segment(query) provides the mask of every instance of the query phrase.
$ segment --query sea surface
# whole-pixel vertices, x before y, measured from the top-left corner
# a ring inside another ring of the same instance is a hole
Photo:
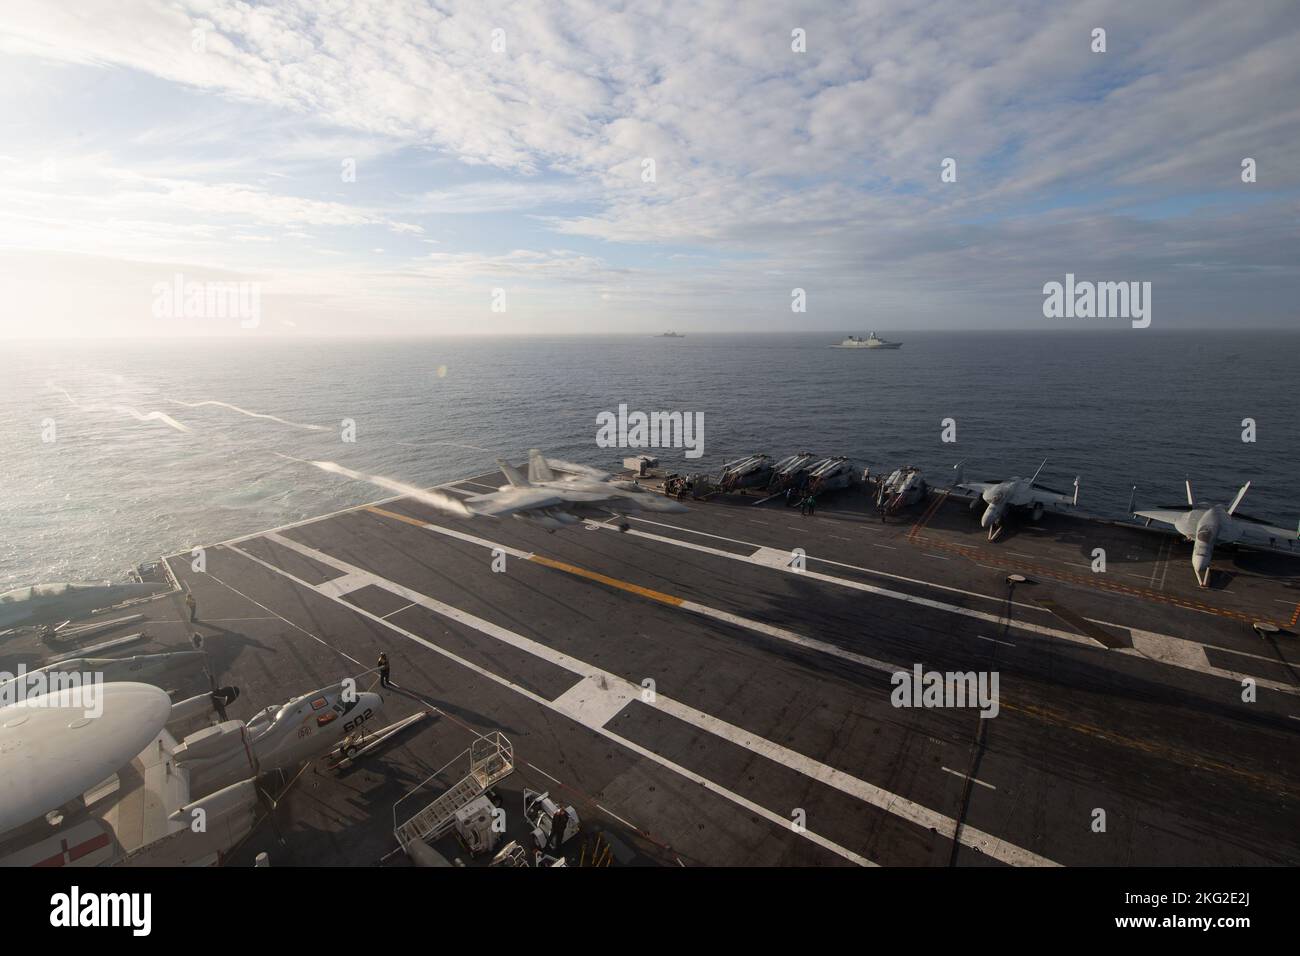
[[[618,410],[701,412],[704,417],[704,457],[686,460],[681,449],[658,450],[663,465],[684,470],[713,470],[730,458],[757,451],[780,455],[803,450],[853,457],[874,470],[916,463],[937,483],[948,484],[955,461],[967,459],[966,476],[976,480],[1030,474],[1048,457],[1040,480],[1063,489],[1082,476],[1081,506],[1092,514],[1123,517],[1134,483],[1139,507],[1184,501],[1183,479],[1190,476],[1197,499],[1229,501],[1245,480],[1254,482],[1242,510],[1292,528],[1300,516],[1300,415],[1296,387],[1300,334],[1266,332],[908,333],[879,330],[905,346],[897,351],[834,350],[835,333],[733,335],[458,338],[397,341],[309,340],[106,341],[0,343],[0,589],[45,582],[119,580],[140,562],[384,497],[391,492],[305,464],[316,459],[423,487],[489,470],[498,454],[518,461],[534,446],[554,457],[610,468],[639,450],[597,447],[597,415]],[[956,420],[956,443],[942,442],[943,419]],[[1241,441],[1245,418],[1256,421],[1256,442]]]

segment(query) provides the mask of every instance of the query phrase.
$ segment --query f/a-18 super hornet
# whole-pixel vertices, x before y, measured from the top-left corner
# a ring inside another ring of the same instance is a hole
[[[613,478],[610,474],[596,469],[564,462],[548,462],[539,449],[530,449],[527,477],[514,466],[502,459],[496,461],[509,483],[496,491],[467,498],[463,503],[470,515],[502,517],[508,515],[534,523],[551,531],[578,524],[585,518],[607,518],[611,513],[617,518],[619,531],[628,531],[630,526],[624,514],[628,512],[686,512],[688,508],[675,501],[644,490],[634,481]]]
[[[1213,551],[1217,542],[1300,555],[1300,530],[1294,532],[1236,512],[1251,485],[1250,481],[1243,485],[1230,505],[1226,507],[1217,503],[1195,502],[1190,481],[1186,481],[1187,504],[1167,506],[1151,510],[1135,511],[1133,516],[1170,525],[1188,541],[1193,543],[1192,560],[1193,571],[1201,587],[1209,587]]]
[[[988,529],[988,539],[993,542],[1001,533],[1008,511],[1012,508],[1031,508],[1031,520],[1038,520],[1046,507],[1078,506],[1079,478],[1075,478],[1073,495],[1038,483],[1037,478],[1048,461],[1045,459],[1031,478],[1013,477],[999,481],[980,482],[964,480],[963,461],[954,466],[957,476],[952,488],[976,494],[970,505],[973,510],[982,499],[987,505],[981,519],[981,527]]]

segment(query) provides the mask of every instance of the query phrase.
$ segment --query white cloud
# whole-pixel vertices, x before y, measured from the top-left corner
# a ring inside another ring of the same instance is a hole
[[[679,306],[685,296],[703,297],[717,316],[717,296],[757,309],[769,278],[820,284],[819,300],[850,313],[855,289],[883,288],[918,315],[950,306],[942,286],[984,298],[966,311],[991,321],[1040,274],[1093,263],[1222,292],[1254,266],[1276,278],[1254,292],[1261,321],[1279,309],[1293,287],[1298,237],[1263,205],[1199,210],[1192,197],[1299,188],[1298,10],[1286,0],[1261,0],[1243,17],[1233,3],[1022,2],[830,3],[810,9],[683,1],[609,11],[589,4],[379,0],[323,8],[307,0],[252,5],[214,0],[146,0],[125,6],[101,0],[8,3],[0,18],[0,52],[84,71],[135,71],[211,106],[211,111],[101,140],[57,155],[58,183],[42,174],[44,158],[6,146],[0,176],[0,241],[29,248],[245,265],[254,245],[282,275],[315,276],[307,256],[353,257],[353,280],[388,295],[364,261],[380,231],[449,250],[419,260],[411,274],[435,289],[458,284],[469,302],[475,283],[503,277],[562,286],[611,285],[604,294]],[[1243,156],[1258,158],[1261,182],[1246,188],[1236,175]],[[704,259],[673,258],[671,271],[651,266],[655,255],[684,246]],[[950,155],[958,162],[958,183],[939,183],[939,162]],[[1108,29],[1109,50],[1099,56],[1087,47],[1097,24]],[[520,238],[478,220],[515,215]],[[338,164],[355,158],[358,182],[343,186]],[[793,26],[807,30],[808,53],[790,51]],[[491,50],[494,28],[504,29],[505,52]],[[655,160],[655,181],[641,179],[646,158]],[[328,234],[333,249],[316,248],[316,231]],[[1159,219],[1133,210],[1163,205]]]

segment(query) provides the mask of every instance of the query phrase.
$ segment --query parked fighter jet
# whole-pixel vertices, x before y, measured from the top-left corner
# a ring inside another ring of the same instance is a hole
[[[1270,525],[1264,520],[1236,513],[1251,484],[1244,484],[1226,510],[1221,504],[1195,503],[1190,481],[1186,481],[1187,505],[1165,506],[1159,509],[1134,512],[1134,517],[1146,517],[1148,526],[1152,520],[1173,526],[1188,542],[1193,542],[1192,561],[1193,571],[1201,587],[1209,587],[1213,551],[1216,543],[1220,542],[1289,553],[1300,553],[1300,533]]]
[[[0,629],[80,619],[94,610],[109,607],[129,600],[151,596],[167,589],[165,585],[153,583],[96,584],[58,583],[19,588],[0,594]]]
[[[612,512],[619,520],[618,529],[626,532],[630,526],[623,513],[641,511],[666,512],[684,512],[689,509],[677,502],[644,490],[634,481],[615,479],[607,473],[584,466],[556,462],[554,468],[537,448],[529,451],[528,477],[503,459],[496,460],[509,483],[492,493],[473,496],[463,501],[470,514],[499,517],[509,515],[540,525],[550,531],[580,523],[586,517],[605,518]]]
[[[1038,520],[1047,506],[1078,506],[1079,477],[1075,478],[1073,495],[1039,484],[1035,481],[1047,463],[1046,458],[1031,478],[1014,477],[996,482],[968,482],[963,480],[963,461],[954,466],[956,477],[953,487],[976,494],[970,506],[973,510],[981,499],[988,505],[981,518],[981,527],[988,529],[988,539],[993,542],[1000,535],[1008,510],[1013,507],[1026,507],[1032,509],[1031,520]]]

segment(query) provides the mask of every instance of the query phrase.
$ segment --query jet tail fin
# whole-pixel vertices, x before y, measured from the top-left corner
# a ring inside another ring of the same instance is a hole
[[[531,482],[541,482],[554,481],[556,477],[539,449],[530,449],[529,454],[528,477]]]
[[[530,487],[530,482],[515,467],[502,458],[496,458],[497,463],[510,485],[516,487]]]
[[[1186,492],[1187,496],[1187,502],[1190,507],[1195,505],[1192,488],[1190,483],[1190,479],[1185,479]]]
[[[955,486],[962,484],[964,481],[964,467],[965,459],[963,459],[953,466],[955,474],[953,484]]]
[[[1046,457],[1042,462],[1039,467],[1031,478],[1029,483],[1032,485],[1045,466],[1048,460]]]
[[[1234,514],[1237,508],[1244,498],[1252,482],[1248,481],[1239,491],[1229,508],[1227,513],[1230,515]]]

